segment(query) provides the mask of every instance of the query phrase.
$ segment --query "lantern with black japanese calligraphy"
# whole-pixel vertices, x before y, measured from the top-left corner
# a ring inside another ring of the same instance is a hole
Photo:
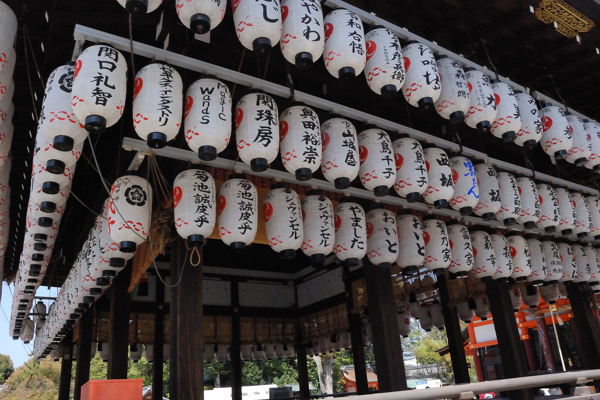
[[[542,138],[540,142],[544,151],[557,159],[562,159],[566,157],[573,144],[573,141],[569,124],[564,112],[559,107],[548,104],[540,110],[541,119],[543,130]]]
[[[278,0],[232,0],[233,18],[237,36],[243,46],[260,56],[269,52],[273,46],[277,44],[281,38],[282,28],[282,15]]]
[[[495,121],[497,113],[494,93],[490,81],[489,76],[471,67],[468,67],[464,69],[470,94],[470,107],[468,112],[465,116],[465,121],[468,126],[477,130],[482,134],[491,132],[492,126],[492,122]]]
[[[311,257],[311,263],[320,265],[324,264],[326,256],[333,251],[335,231],[334,222],[334,215],[332,203],[328,198],[322,195],[320,191],[308,191],[306,197],[303,198],[301,203],[304,231],[304,239],[301,246],[302,250],[306,255]]]
[[[468,272],[474,267],[474,256],[469,231],[465,226],[455,222],[449,222],[447,227],[449,246],[451,253],[451,261],[448,270],[459,278],[465,278],[468,276]]]
[[[406,134],[400,134],[402,137],[394,141],[392,145],[394,153],[395,166],[396,170],[394,188],[399,195],[405,198],[410,204],[419,201],[423,192],[428,188],[428,177],[423,150],[419,141],[411,138]]]
[[[470,94],[469,89],[463,69],[460,63],[451,59],[444,55],[439,55],[436,62],[441,81],[441,91],[439,97],[435,102],[436,111],[442,117],[450,120],[451,123],[456,124],[463,122],[470,106]]]
[[[454,194],[450,200],[450,204],[453,209],[459,211],[461,215],[466,216],[471,215],[478,204],[480,199],[479,188],[474,166],[470,159],[459,155],[454,155],[449,160],[454,188]]]
[[[577,192],[572,192],[571,197],[575,212],[576,219],[575,220],[575,227],[572,232],[577,235],[578,238],[583,238],[587,237],[591,229],[592,222],[590,214],[584,197],[581,193]]]
[[[388,29],[382,26],[376,26],[365,35],[367,53],[366,58],[365,75],[368,85],[375,93],[380,94],[385,99],[391,99],[396,97],[398,92],[404,84],[405,77],[405,73],[403,60],[400,43],[396,35]]]
[[[435,302],[431,304],[430,309],[431,316],[433,325],[437,328],[441,330],[443,330],[445,326],[445,323],[443,314],[442,309],[442,305],[437,301],[433,301]]]
[[[406,314],[405,310],[400,310],[397,315],[398,327],[400,336],[404,338],[408,337],[411,332],[411,327],[410,316]]]
[[[510,276],[518,282],[526,281],[528,276],[532,273],[532,265],[531,256],[527,241],[521,236],[514,234],[506,237],[510,253],[512,259],[513,269]]]
[[[380,267],[386,268],[390,268],[399,256],[398,246],[398,236],[396,228],[396,220],[393,212],[384,209],[382,203],[373,203],[369,211],[366,216],[367,236],[367,255],[371,263]]]
[[[476,230],[469,233],[472,249],[472,253],[474,257],[474,265],[472,271],[475,277],[484,280],[490,280],[497,273],[498,267],[492,240],[489,234],[483,230]],[[454,250],[452,250],[453,258],[454,256]]]
[[[567,189],[563,188],[557,188],[554,190],[558,202],[560,218],[559,229],[563,236],[568,236],[573,234],[573,230],[576,224],[576,218],[577,218],[574,205],[572,200],[571,195]]]
[[[547,285],[541,286],[539,288],[539,295],[540,293],[542,299],[552,305],[556,303],[560,296],[560,294],[558,288],[556,284],[549,284],[551,285]]]
[[[560,223],[560,214],[558,201],[554,189],[548,184],[544,183],[540,183],[536,185],[538,193],[540,208],[540,217],[537,223],[537,227],[544,230],[546,234],[555,232]]]
[[[588,260],[589,265],[590,263],[591,274],[588,282],[591,286],[600,283],[600,265],[598,256],[594,248],[589,245],[586,249],[586,253]]]
[[[559,254],[561,262],[562,272],[562,277],[558,279],[561,282],[566,282],[571,281],[576,278],[577,274],[577,265],[576,265],[573,251],[571,247],[568,243],[558,241],[557,244],[559,250]]]
[[[484,221],[495,220],[497,212],[501,209],[502,203],[500,195],[500,190],[496,170],[490,165],[482,161],[477,160],[474,167],[479,191],[479,200],[474,210],[475,214],[482,217]]]
[[[542,125],[538,109],[534,97],[519,90],[514,91],[521,119],[521,128],[516,132],[516,136],[514,143],[529,150],[533,150],[542,137]]]
[[[55,148],[51,139],[46,136],[39,126],[35,140],[34,155],[46,166],[46,170],[55,174],[62,174],[65,170],[65,168],[73,169],[76,163],[80,157],[84,142],[75,142],[71,150],[67,151],[60,151]]]
[[[584,122],[584,127],[589,135],[592,147],[592,151],[585,166],[586,168],[591,169],[596,173],[600,172],[600,125],[594,122],[589,121],[586,119],[582,121]]]
[[[454,187],[452,175],[452,171],[449,165],[449,160],[445,151],[437,147],[429,147],[424,150],[425,163],[428,176],[428,186],[423,195],[427,203],[431,204],[437,209],[442,209],[448,207],[448,201],[454,196]]]
[[[553,284],[557,283],[559,279],[561,279],[563,275],[563,271],[561,263],[560,253],[558,245],[555,242],[546,240],[541,242],[542,247],[547,269],[547,273],[544,280],[549,284]]]
[[[248,245],[253,242],[256,236],[258,225],[258,212],[257,207],[258,197],[256,188],[251,182],[247,180],[243,174],[232,174],[229,180],[223,183],[219,190],[217,201],[217,209],[219,232],[221,238],[226,245],[230,245],[235,250],[243,250]]]
[[[309,68],[323,55],[325,37],[323,16],[320,2],[317,0],[308,0],[301,2],[290,0],[282,0],[281,5],[283,25],[280,44],[282,52],[287,61],[293,64],[298,68],[304,70]]]
[[[423,232],[423,238],[425,249],[424,254],[425,252],[424,266],[433,272],[437,275],[443,274],[445,269],[450,266],[452,259],[447,227],[443,221],[430,217],[432,219],[427,219],[425,218],[422,224]]]
[[[142,16],[155,10],[161,5],[163,0],[117,0],[121,6],[122,6],[126,9],[128,13],[134,16]]]
[[[597,240],[600,239],[600,198],[595,195],[590,195],[585,197],[585,201],[590,215],[591,221],[591,227],[589,235],[593,237]]]
[[[489,307],[489,301],[487,297],[480,297],[482,298],[475,299],[476,308],[475,309],[475,315],[483,321],[486,321],[490,314]]]
[[[123,55],[114,48],[108,45],[95,45],[83,50],[76,62],[71,95],[71,102],[73,113],[89,133],[102,133],[106,128],[115,124],[121,117],[125,106],[127,71],[127,64]]]
[[[520,216],[521,210],[521,201],[518,189],[517,181],[513,175],[507,172],[500,172],[497,174],[500,191],[500,196],[502,203],[501,209],[497,214],[497,219],[502,220],[504,225],[509,226],[515,225],[517,223],[516,219]]]
[[[510,86],[505,83],[496,81],[492,84],[496,105],[496,117],[492,125],[491,131],[493,135],[508,143],[514,141],[517,136],[516,132],[521,129],[521,118],[517,100],[515,96],[514,91]]]
[[[359,153],[360,161],[359,174],[361,182],[365,188],[374,192],[375,196],[379,197],[386,196],[389,192],[389,188],[393,186],[395,181],[395,164],[391,141],[388,134],[383,130],[375,128],[371,128],[361,132],[358,136]]]
[[[360,166],[359,163],[358,141],[355,127],[351,122],[343,118],[332,118],[322,123],[321,128],[323,155],[321,169],[324,176],[327,180],[334,183],[337,189],[345,189],[349,188],[351,183],[358,175]]]
[[[279,149],[279,134],[278,130],[279,126],[277,105],[272,97],[263,93],[250,93],[240,99],[237,104],[235,114],[236,138],[237,142],[238,154],[243,161],[251,165],[252,171],[259,172],[265,171],[270,163],[276,159]],[[249,2],[252,0],[244,0],[244,2]]]
[[[360,19],[354,12],[343,9],[337,9],[330,12],[324,19],[324,32],[325,36],[324,51],[323,55],[326,68],[331,75],[345,82],[347,82],[353,79],[362,72],[365,66],[368,49],[366,47],[363,26]]]
[[[216,221],[215,183],[213,178],[208,172],[197,169],[191,169],[182,172],[176,176],[173,186],[173,201],[175,226],[178,233],[181,237],[185,239],[190,246],[203,245],[205,240],[213,233]]]
[[[425,252],[424,235],[420,219],[416,216],[409,213],[399,214],[396,220],[397,224],[398,240],[398,257],[396,261],[397,265],[403,269],[404,275],[413,275],[418,272],[419,266],[423,264],[425,256]]]
[[[352,266],[356,266],[359,262],[367,253],[367,234],[365,214],[364,209],[349,197],[344,197],[340,202],[335,209],[335,239],[334,252],[340,261],[345,261],[346,265]]]
[[[406,100],[410,105],[426,110],[434,107],[434,102],[438,100],[441,92],[441,84],[436,62],[431,49],[427,46],[414,41],[409,41],[402,51],[406,76],[405,82],[403,88],[403,93]]]
[[[521,308],[523,304],[523,300],[521,295],[521,291],[518,289],[510,289],[509,292],[511,300],[513,310],[516,314]]]
[[[206,161],[213,161],[219,153],[226,149],[231,137],[232,102],[229,87],[215,78],[202,78],[193,83],[187,90],[184,115],[185,119],[184,131],[187,144],[193,151],[197,152],[199,159]],[[236,113],[236,123],[242,121],[243,111]]]
[[[587,162],[592,153],[592,148],[591,137],[587,131],[586,127],[580,117],[573,115],[569,112],[566,112],[565,115],[568,122],[570,131],[572,138],[572,146],[569,150],[565,158],[567,162],[574,164],[578,167],[584,166]]]
[[[152,188],[146,180],[140,177],[133,175],[127,175],[119,178],[114,182],[112,187],[108,218],[109,236],[117,243],[119,243],[119,248],[122,252],[131,253],[135,251],[138,244],[144,243],[148,236],[150,229],[150,223],[152,208]]]
[[[472,321],[475,316],[475,312],[473,308],[471,308],[471,306],[470,302],[462,302],[458,304],[457,305],[457,311],[459,318],[459,319],[468,324]]]
[[[577,244],[571,244],[571,248],[572,250],[577,272],[573,282],[583,284],[588,282],[591,276],[591,266],[588,259],[587,254],[588,248]]]
[[[522,300],[525,305],[532,309],[536,308],[540,302],[540,297],[538,289],[536,286],[526,286],[520,288]]]
[[[320,124],[318,116],[312,109],[302,104],[297,104],[285,110],[280,116],[279,120],[280,150],[282,162],[287,171],[295,175],[296,179],[300,181],[306,181],[312,179],[312,174],[321,167],[322,155],[322,137],[320,129]]]
[[[431,309],[429,305],[424,305],[422,304],[418,311],[419,317],[419,321],[421,328],[427,332],[430,332],[431,330],[434,326],[431,314]]]
[[[547,265],[542,244],[539,240],[532,238],[526,239],[527,243],[527,247],[531,258],[531,272],[527,279],[530,283],[531,281],[534,286],[542,285],[547,275]]]
[[[139,137],[146,140],[149,148],[162,148],[178,134],[181,124],[181,119],[183,83],[179,74],[174,68],[162,62],[155,62],[141,69],[135,77],[133,100],[133,120],[134,128]]]
[[[304,237],[304,230],[302,220],[302,212],[299,198],[296,192],[288,188],[282,182],[271,186],[272,190],[266,194],[263,200],[263,208],[267,239],[271,248],[280,254],[282,259],[286,260],[294,258],[297,250],[301,247]]]
[[[518,223],[523,225],[525,229],[534,229],[541,216],[541,207],[540,198],[537,189],[537,187],[533,180],[528,177],[520,176],[516,178],[521,203],[521,210],[520,215],[517,219]]]
[[[226,11],[227,1],[187,0],[176,0],[176,6],[177,14],[182,23],[189,29],[198,34],[205,34],[219,25],[222,21]],[[232,4],[236,4],[235,0]]]

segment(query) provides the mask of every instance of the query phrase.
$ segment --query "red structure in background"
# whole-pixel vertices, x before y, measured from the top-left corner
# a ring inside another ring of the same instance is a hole
[[[352,392],[356,392],[356,378],[355,373],[354,366],[342,366],[341,371],[345,382],[346,392],[350,393]],[[378,390],[378,382],[377,375],[373,371],[371,367],[367,365],[367,372],[368,386],[369,390]]]

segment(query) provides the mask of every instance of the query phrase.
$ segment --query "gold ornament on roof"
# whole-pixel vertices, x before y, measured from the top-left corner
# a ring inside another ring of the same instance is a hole
[[[572,38],[576,36],[580,33],[587,32],[595,26],[594,22],[589,18],[568,4],[561,0],[543,0],[535,11],[536,16],[543,22],[547,24],[556,23],[557,31],[567,37]]]

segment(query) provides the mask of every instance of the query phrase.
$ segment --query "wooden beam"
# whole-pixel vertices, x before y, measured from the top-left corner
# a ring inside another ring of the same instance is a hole
[[[92,307],[84,313],[79,321],[78,348],[79,352],[76,364],[76,373],[74,391],[74,400],[81,400],[81,387],[89,381],[91,348],[92,340],[95,307]]]
[[[71,373],[72,375],[72,361],[73,339],[73,331],[71,330],[65,337],[62,342],[62,353],[61,368],[59,386],[58,400],[70,400]]]
[[[586,296],[589,295],[589,289],[572,282],[564,283],[567,288],[568,296],[574,317],[570,321],[575,338],[575,340],[584,369],[595,369],[600,368],[600,330],[597,322],[594,317],[589,300]]]
[[[299,344],[301,345],[296,346],[297,366],[298,370],[298,379],[300,395],[300,400],[309,400],[311,395],[310,390],[308,371],[308,367],[306,347],[304,344]]]
[[[129,352],[129,343],[130,297],[128,290],[131,277],[131,262],[125,267],[113,281],[112,285],[110,317],[109,348],[107,379],[127,379]]]

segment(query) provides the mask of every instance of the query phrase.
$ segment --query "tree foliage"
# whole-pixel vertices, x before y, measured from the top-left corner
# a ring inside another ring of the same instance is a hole
[[[34,359],[30,359],[22,366],[17,369],[5,382],[5,387],[0,393],[0,399],[5,400],[21,400],[25,399],[36,400],[55,400],[57,395],[60,376],[60,364],[47,359],[40,362]]]
[[[14,372],[14,367],[13,363],[11,359],[8,355],[0,354],[0,384],[3,384],[8,377]]]

